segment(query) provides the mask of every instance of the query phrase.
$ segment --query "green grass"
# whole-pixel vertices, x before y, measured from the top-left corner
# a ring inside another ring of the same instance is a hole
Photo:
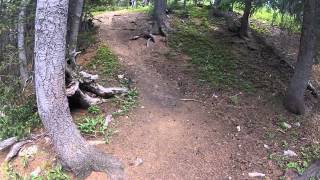
[[[20,138],[24,137],[30,133],[32,129],[40,125],[41,123],[40,119],[37,112],[36,113],[35,105],[35,101],[31,101],[19,106],[6,106],[2,109],[0,110],[6,115],[2,117],[0,115],[0,140],[3,139],[11,137],[16,136]]]
[[[92,114],[100,114],[101,112],[100,108],[98,107],[100,106],[94,105],[93,105],[88,108],[88,112]]]
[[[129,13],[149,13],[151,12],[153,7],[151,6],[138,6],[134,8],[132,7],[116,7],[118,6],[113,7],[103,6],[99,6],[94,9],[92,14],[95,16],[102,14],[107,12],[116,11],[124,13],[128,12]]]
[[[71,178],[65,173],[60,165],[52,166],[49,167],[43,170],[38,176],[34,176],[30,175],[24,176],[20,174],[15,170],[13,165],[10,163],[3,163],[2,167],[1,167],[5,177],[1,177],[5,179],[20,180],[70,180]]]
[[[252,89],[250,83],[243,80],[235,73],[238,67],[235,59],[230,52],[230,47],[223,42],[215,39],[210,35],[213,24],[207,19],[208,12],[208,8],[190,8],[189,12],[192,18],[183,22],[179,20],[174,21],[173,25],[176,30],[169,38],[169,45],[175,49],[181,51],[185,53],[192,58],[190,62],[198,67],[200,74],[200,79],[207,81],[214,86],[219,87],[235,87],[243,89],[248,90]],[[194,20],[198,20],[197,24]]]
[[[137,104],[138,96],[138,92],[136,88],[129,90],[128,94],[125,96],[116,97],[115,101],[118,105],[120,107],[119,111],[114,112],[113,115],[118,116],[127,114],[130,110],[134,108]]]
[[[117,71],[119,69],[120,65],[116,56],[112,54],[112,53],[106,45],[100,45],[98,49],[97,50],[96,54],[92,61],[90,62],[89,66],[94,69],[97,69],[102,72],[102,74],[106,75],[106,76],[110,75],[114,75]]]
[[[279,27],[283,27],[288,30],[294,32],[300,32],[301,28],[301,24],[297,21],[295,17],[287,13],[282,16],[279,12],[266,7],[263,7],[258,9],[251,15],[251,19],[257,20],[261,22],[266,24],[275,26]],[[234,11],[239,13],[242,14],[243,12],[243,7],[242,7],[239,5],[235,5],[234,10]]]
[[[94,117],[85,117],[82,122],[78,123],[78,127],[80,131],[81,132],[85,134],[104,134],[104,132],[106,129],[106,127],[104,127],[104,119],[102,115],[98,115]]]

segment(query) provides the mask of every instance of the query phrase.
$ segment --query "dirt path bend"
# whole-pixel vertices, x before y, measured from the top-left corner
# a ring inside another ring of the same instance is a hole
[[[218,118],[208,113],[202,103],[194,101],[182,101],[183,98],[188,98],[181,89],[178,82],[162,71],[161,64],[170,61],[168,57],[169,50],[159,36],[156,43],[147,48],[145,39],[141,39],[134,41],[129,41],[130,37],[140,34],[149,21],[148,16],[143,14],[118,14],[116,12],[104,14],[98,17],[101,21],[98,25],[100,26],[99,35],[100,40],[108,45],[114,53],[118,56],[121,63],[129,73],[138,89],[140,98],[139,103],[139,107],[129,117],[120,119],[119,129],[120,133],[112,139],[112,143],[106,147],[106,151],[112,152],[124,162],[127,176],[131,179],[228,179],[229,176],[228,167],[232,167],[231,162],[231,150],[234,149],[225,140],[225,134],[223,128],[216,120]],[[188,66],[186,58],[182,55],[176,57],[174,64],[178,72],[172,76],[180,76],[179,72]],[[130,165],[137,157],[143,159],[143,164],[139,166]]]

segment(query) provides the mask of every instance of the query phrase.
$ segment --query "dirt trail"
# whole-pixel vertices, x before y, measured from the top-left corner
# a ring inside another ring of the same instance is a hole
[[[139,106],[129,118],[121,118],[119,128],[120,132],[118,136],[113,137],[111,144],[105,148],[121,158],[127,168],[125,168],[129,179],[227,179],[229,175],[229,171],[228,167],[232,167],[230,156],[233,148],[225,141],[226,134],[223,127],[216,121],[217,117],[208,113],[205,107],[202,103],[194,101],[181,101],[182,98],[194,98],[192,97],[186,97],[181,91],[178,83],[167,75],[158,70],[157,64],[170,62],[166,55],[169,51],[162,39],[157,36],[156,43],[147,48],[146,45],[146,40],[142,39],[130,42],[129,38],[142,32],[149,19],[145,14],[126,14],[108,13],[98,17],[101,21],[98,25],[100,26],[99,35],[101,41],[107,43],[110,48],[119,58],[122,64],[132,77],[138,90],[140,95]],[[178,71],[187,66],[186,57],[181,55],[176,63]],[[136,157],[142,158],[144,162],[141,166],[134,166],[130,165]]]

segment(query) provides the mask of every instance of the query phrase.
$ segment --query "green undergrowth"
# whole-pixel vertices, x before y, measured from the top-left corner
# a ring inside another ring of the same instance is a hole
[[[287,157],[282,154],[274,153],[269,155],[269,159],[274,161],[279,167],[285,171],[288,169],[292,169],[298,173],[301,174],[310,166],[312,162],[319,159],[320,157],[320,145],[318,144],[308,144],[308,145],[301,146],[297,153],[299,157],[291,158]],[[284,149],[288,149],[286,148],[284,147]]]
[[[21,105],[5,105],[4,107],[0,108],[1,113],[3,113],[0,117],[0,140],[3,139],[16,136],[20,138],[27,136],[32,130],[33,129],[41,125],[41,122],[36,109],[35,102],[34,100],[31,100]]]
[[[192,58],[190,62],[197,66],[200,72],[200,78],[211,83],[213,86],[220,87],[227,87],[240,88],[246,90],[251,90],[252,88],[249,83],[239,77],[236,73],[237,68],[239,68],[235,59],[230,52],[230,47],[222,41],[218,40],[210,35],[215,27],[214,21],[208,20],[208,8],[200,8],[199,7],[188,9],[191,16],[189,19],[182,21],[179,19],[174,19],[172,24],[176,31],[170,36],[169,41],[170,39],[169,45],[174,48],[185,53]]]
[[[2,178],[10,180],[69,180],[71,179],[63,170],[61,166],[62,165],[58,165],[52,166],[48,164],[40,169],[42,170],[41,173],[38,175],[22,175],[15,170],[14,166],[10,163],[3,163],[1,167],[2,172],[4,172],[4,176],[6,177],[2,177]]]
[[[96,70],[99,70],[102,74],[107,76],[114,75],[119,69],[120,65],[116,56],[113,54],[112,53],[106,45],[99,45],[95,56],[93,59],[89,64],[90,67]]]
[[[99,136],[103,136],[106,144],[110,142],[111,137],[117,132],[115,128],[116,128],[116,121],[111,121],[110,123],[106,124],[105,125],[105,120],[106,118],[99,106],[95,105],[88,108],[88,115],[80,119],[77,124],[79,129],[81,133],[88,135],[92,135],[96,137]],[[111,102],[115,103],[114,104],[118,109],[118,110],[112,113],[112,117],[114,118],[118,116],[122,116],[128,114],[137,104],[138,95],[138,91],[134,88],[134,89],[129,90],[128,94],[123,96],[116,96]]]
[[[283,15],[279,12],[267,7],[263,7],[255,10],[255,12],[251,15],[251,19],[264,23],[268,25],[273,26],[284,28],[289,31],[294,32],[300,32],[301,30],[301,24],[297,19],[296,17],[287,13],[283,14]],[[243,12],[244,7],[238,4],[235,4],[234,9],[235,12],[242,14]]]
[[[124,115],[130,112],[130,110],[136,107],[138,98],[138,92],[136,88],[129,90],[128,94],[125,96],[117,96],[114,100],[118,107],[120,107],[119,110],[113,113],[114,116],[119,116]]]
[[[149,5],[150,6],[143,6],[139,5],[136,7],[132,7],[112,6],[99,6],[95,7],[92,11],[94,12],[92,14],[95,16],[102,14],[106,12],[116,11],[126,13],[126,12],[131,13],[149,13],[151,12],[153,7]]]

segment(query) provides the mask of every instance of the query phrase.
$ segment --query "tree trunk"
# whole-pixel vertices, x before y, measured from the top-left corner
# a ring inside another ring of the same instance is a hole
[[[19,66],[20,72],[21,84],[24,88],[26,82],[28,78],[27,59],[26,55],[25,40],[25,36],[26,18],[26,10],[28,3],[29,5],[30,0],[22,0],[20,7],[20,11],[18,17],[18,21],[17,28],[18,30],[17,39],[19,59]]]
[[[103,171],[108,173],[112,179],[123,179],[123,169],[119,160],[109,155],[103,153],[88,144],[77,129],[72,120],[68,104],[65,87],[65,65],[66,39],[68,8],[68,0],[38,0],[37,4],[35,24],[35,84],[39,114],[45,127],[52,139],[55,151],[63,167],[68,169],[75,173],[75,175],[81,179],[87,177],[91,171]]]
[[[241,19],[241,23],[240,30],[239,35],[240,33],[240,37],[248,37],[248,33],[249,21],[249,17],[251,13],[252,4],[252,0],[246,0],[245,3],[245,7],[243,15]]]
[[[166,0],[155,0],[154,5],[154,13],[153,15],[154,21],[152,29],[152,34],[160,34],[166,36],[169,34],[167,32],[169,27],[168,26],[165,12],[166,8]]]
[[[215,0],[214,2],[214,6],[217,8],[219,8],[221,4],[222,0]]]
[[[83,7],[84,0],[70,0],[71,3],[69,7],[70,12],[69,13],[68,24],[70,28],[69,30],[68,41],[68,56],[67,54],[68,62],[72,68],[75,68],[76,66],[76,57],[77,43],[79,30],[80,26],[81,18]]]
[[[311,75],[312,66],[314,62],[316,41],[316,21],[317,15],[319,11],[319,4],[318,0],[305,0],[304,5],[304,10],[302,30],[299,53],[297,62],[295,66],[295,71],[293,76],[288,87],[286,96],[284,100],[284,105],[286,109],[293,113],[298,114],[305,114],[304,93],[308,84],[309,79]]]

